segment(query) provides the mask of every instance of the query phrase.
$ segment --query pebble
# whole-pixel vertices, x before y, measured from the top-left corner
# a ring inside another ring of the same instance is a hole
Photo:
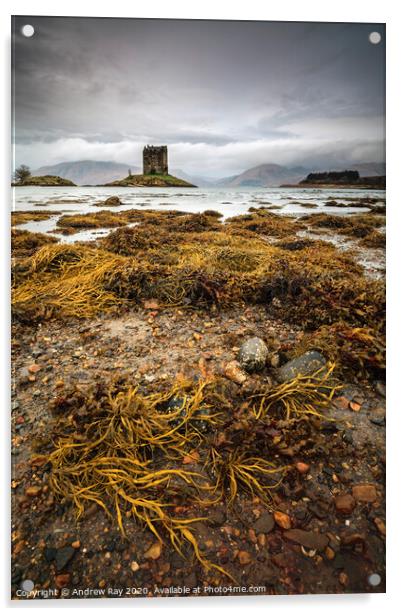
[[[380,533],[384,536],[386,535],[386,527],[384,521],[380,518],[377,517],[373,519],[376,526]]]
[[[358,501],[362,502],[371,503],[375,502],[377,498],[377,494],[375,486],[371,484],[361,484],[353,487],[352,489],[353,497]]]
[[[261,338],[253,337],[244,341],[240,348],[238,355],[238,360],[242,368],[248,372],[257,372],[262,370],[265,366],[268,356],[268,349],[265,343]]]
[[[160,542],[156,542],[145,552],[144,557],[149,559],[156,560],[160,557],[162,549],[162,546]]]
[[[135,561],[132,561],[130,565],[130,569],[134,572],[138,571],[140,568],[139,564]]]
[[[241,565],[245,565],[250,563],[252,559],[250,553],[246,551],[242,550],[240,550],[237,556],[239,561]]]
[[[311,531],[307,531],[299,529],[294,529],[290,530],[286,530],[283,535],[288,539],[305,547],[311,549],[322,551],[327,547],[329,540],[325,534],[317,532]]]
[[[270,360],[271,367],[276,368],[278,368],[280,364],[280,358],[278,354],[273,354]]]
[[[234,360],[228,363],[227,363],[224,369],[224,373],[227,378],[232,381],[240,385],[241,385],[247,380],[247,376],[240,365],[238,361]]]
[[[347,515],[351,514],[354,509],[356,505],[356,500],[352,495],[348,494],[341,494],[335,498],[335,507],[338,512],[342,514]]]
[[[26,488],[25,492],[26,496],[33,497],[38,497],[42,490],[41,486],[30,486]]]
[[[61,548],[57,550],[55,558],[57,571],[62,571],[68,564],[72,559],[76,553],[75,549],[70,546]]]
[[[380,381],[377,381],[375,385],[375,388],[377,392],[378,393],[383,397],[385,398],[386,394],[386,388],[384,383]]]
[[[306,463],[302,462],[297,462],[295,465],[295,466],[299,473],[304,474],[305,474],[309,471],[310,467],[310,465]]]
[[[65,573],[55,576],[55,583],[57,588],[61,589],[65,587],[69,584],[70,580],[71,577],[69,573]]]
[[[275,511],[273,514],[275,522],[277,523],[277,525],[284,529],[290,529],[292,525],[291,520],[289,515],[280,511]]]
[[[258,534],[271,532],[274,527],[275,523],[273,516],[268,512],[263,512],[257,521],[253,524],[254,531]]]

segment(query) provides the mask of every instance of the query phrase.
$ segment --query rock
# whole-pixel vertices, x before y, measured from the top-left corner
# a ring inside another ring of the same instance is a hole
[[[308,351],[302,355],[286,363],[277,370],[277,378],[282,383],[292,379],[299,375],[305,376],[313,373],[326,366],[327,361],[323,355],[317,351]]]
[[[307,548],[322,551],[328,546],[329,540],[327,536],[321,533],[312,531],[307,531],[299,529],[293,529],[284,531],[284,536],[288,539]]]
[[[310,465],[306,463],[302,462],[297,462],[295,465],[296,468],[300,474],[305,474],[309,471],[310,467]]]
[[[70,580],[70,576],[71,577],[69,573],[63,573],[65,574],[60,574],[55,577],[55,583],[57,588],[61,589],[65,587],[69,584]]]
[[[386,535],[386,526],[384,522],[381,518],[376,517],[375,519],[374,517],[374,522],[376,526],[380,533],[384,536]]]
[[[247,339],[241,346],[237,357],[242,368],[248,372],[257,372],[262,370],[265,366],[268,355],[268,348],[262,339],[257,337]]]
[[[58,572],[63,570],[69,563],[72,559],[76,553],[76,550],[70,546],[69,546],[58,549],[55,557],[56,565],[56,569]]]
[[[40,494],[42,490],[41,486],[28,486],[25,491],[26,496],[28,496],[34,498],[40,495]]]
[[[338,512],[342,514],[347,515],[351,514],[355,507],[356,503],[355,499],[352,495],[348,494],[344,494],[336,497],[335,500],[335,507]]]
[[[208,513],[208,524],[211,526],[215,527],[219,527],[223,526],[226,520],[226,513],[224,509],[218,508],[213,510]]]
[[[386,396],[386,388],[384,383],[380,381],[376,381],[375,386],[376,391],[383,397],[385,398]]]
[[[240,385],[241,385],[247,380],[247,376],[241,367],[238,361],[234,360],[226,364],[224,371],[225,376],[230,380]]]
[[[242,550],[240,550],[237,556],[239,561],[241,565],[245,565],[250,563],[252,559],[250,553],[246,551]]]
[[[79,549],[81,544],[79,540],[75,540],[77,541],[72,542],[71,547],[75,549]]]
[[[156,560],[160,557],[162,549],[162,546],[160,542],[156,542],[145,552],[144,557],[149,559]]]
[[[271,357],[270,362],[271,366],[274,368],[278,368],[280,364],[280,358],[278,354],[276,353]]]
[[[40,371],[41,370],[41,366],[37,364],[33,364],[28,367],[28,371],[32,374],[34,374]]]
[[[44,552],[44,556],[47,562],[51,562],[55,560],[57,553],[57,552],[56,548],[45,548]]]
[[[273,514],[274,519],[278,526],[279,526],[284,529],[290,529],[291,527],[291,520],[289,515],[280,511],[275,511]]]
[[[122,205],[122,203],[119,197],[117,196],[111,196],[105,200],[103,204],[109,206],[115,206]]]
[[[377,494],[375,486],[371,484],[361,484],[353,487],[352,489],[353,497],[358,501],[362,502],[371,503],[375,502],[377,498]]]
[[[146,300],[143,305],[145,309],[153,311],[158,311],[160,310],[160,306],[157,300]]]
[[[25,385],[29,384],[31,375],[28,369],[29,368],[24,367],[19,371],[18,378],[18,384],[21,385]]]
[[[135,561],[132,561],[130,565],[130,569],[134,572],[138,571],[140,568],[139,564]]]
[[[375,407],[377,408],[372,409],[369,415],[369,419],[372,424],[379,426],[384,427],[386,422],[386,417],[385,408],[381,407]]]
[[[263,512],[253,526],[255,532],[258,534],[271,532],[274,527],[275,523],[273,516],[268,512]]]

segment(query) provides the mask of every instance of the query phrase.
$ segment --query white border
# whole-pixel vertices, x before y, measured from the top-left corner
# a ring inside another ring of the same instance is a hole
[[[400,246],[402,238],[402,188],[398,182],[401,178],[401,127],[400,116],[402,108],[400,77],[400,61],[402,57],[400,9],[395,1],[341,0],[326,3],[321,0],[287,1],[273,2],[250,0],[240,6],[230,2],[203,0],[202,4],[169,0],[152,0],[148,3],[118,0],[105,4],[71,0],[67,3],[44,0],[10,2],[5,0],[1,8],[1,95],[3,139],[0,154],[0,171],[2,175],[2,199],[0,207],[2,230],[2,249],[1,268],[4,285],[2,311],[4,317],[0,343],[4,360],[4,368],[1,373],[2,413],[4,446],[1,466],[4,473],[1,484],[4,493],[1,503],[9,503],[9,388],[8,321],[9,239],[8,222],[10,163],[10,114],[9,109],[10,87],[10,14],[123,17],[139,17],[297,21],[322,21],[387,23],[387,264],[388,336],[387,449],[388,467],[387,524],[388,528],[387,595],[318,595],[275,597],[202,598],[138,600],[72,601],[9,602],[9,509],[2,508],[1,540],[3,549],[1,559],[1,601],[6,608],[19,611],[57,608],[89,612],[101,609],[128,609],[141,614],[149,611],[167,614],[186,611],[197,614],[216,609],[238,611],[251,608],[256,615],[280,610],[282,616],[298,614],[321,614],[325,609],[325,616],[361,610],[378,614],[382,609],[390,610],[401,603],[398,593],[400,584],[402,547],[401,534],[401,461],[399,451],[402,434],[400,418],[402,414],[398,386],[401,380],[401,303]]]

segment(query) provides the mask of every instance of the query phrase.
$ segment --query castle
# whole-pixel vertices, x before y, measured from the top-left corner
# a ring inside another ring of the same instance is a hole
[[[167,146],[152,146],[146,145],[143,150],[143,175],[168,175],[168,167]]]

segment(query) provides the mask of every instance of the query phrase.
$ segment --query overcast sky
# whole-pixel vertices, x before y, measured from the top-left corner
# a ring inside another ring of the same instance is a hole
[[[385,27],[378,24],[334,24],[70,18],[16,17],[13,36],[15,135],[15,163],[28,163],[31,167],[82,159],[109,160],[140,166],[143,144],[168,144],[170,166],[201,175],[218,177],[238,173],[249,167],[263,163],[320,167],[357,162],[379,162],[384,160]],[[25,39],[20,28],[28,23],[35,27],[34,37]],[[379,31],[383,38],[377,46],[369,43],[369,33]]]

